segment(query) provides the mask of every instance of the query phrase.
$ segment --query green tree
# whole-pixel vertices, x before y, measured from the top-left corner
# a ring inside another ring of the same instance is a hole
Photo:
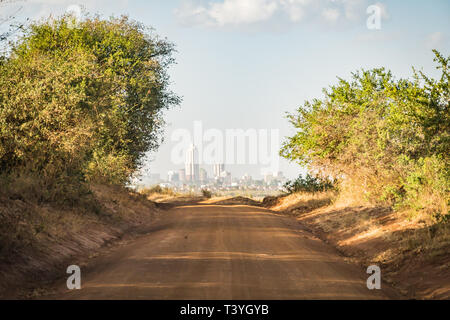
[[[435,211],[447,213],[447,206],[450,182],[449,175],[450,134],[448,68],[449,60],[435,50],[435,59],[442,74],[439,80],[428,78],[423,72],[414,72],[413,78],[396,80],[391,73],[382,68],[354,73],[350,82],[339,78],[339,83],[324,92],[324,98],[305,102],[295,113],[287,116],[298,132],[285,141],[280,154],[325,176],[331,176],[343,182],[363,190],[369,199],[416,207],[429,207],[431,211]]]
[[[39,176],[42,180],[54,181],[65,180],[82,182],[87,180],[121,184],[125,183],[133,172],[140,167],[144,154],[158,147],[163,124],[162,111],[180,102],[179,98],[169,90],[168,66],[174,62],[172,55],[174,48],[167,40],[161,39],[150,29],[125,17],[103,20],[98,17],[84,19],[74,28],[70,16],[31,24],[23,35],[11,48],[11,53],[0,65],[0,165],[4,174],[23,172]]]

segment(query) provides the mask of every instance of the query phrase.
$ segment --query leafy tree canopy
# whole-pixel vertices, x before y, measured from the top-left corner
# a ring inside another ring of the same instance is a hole
[[[163,122],[162,111],[180,102],[179,98],[169,90],[168,66],[174,62],[172,55],[175,46],[155,35],[153,31],[126,17],[104,20],[97,17],[87,18],[75,25],[70,16],[31,24],[20,39],[12,46],[11,53],[0,65],[0,165],[4,172],[23,170],[51,177],[79,177],[80,181],[93,180],[115,183],[125,183],[132,172],[140,166],[145,153],[158,147]]]
[[[446,213],[450,186],[450,156],[449,69],[449,59],[434,51],[441,77],[437,80],[428,77],[422,72],[414,72],[412,79],[395,79],[391,72],[381,68],[353,73],[350,81],[339,79],[338,84],[324,91],[324,98],[305,102],[295,113],[287,115],[291,123],[297,129],[297,133],[285,141],[281,151],[281,155],[327,177],[331,176],[365,191],[368,197],[374,199],[388,200],[395,203],[420,203],[418,195],[424,195],[423,203],[434,202],[443,204],[434,210]]]

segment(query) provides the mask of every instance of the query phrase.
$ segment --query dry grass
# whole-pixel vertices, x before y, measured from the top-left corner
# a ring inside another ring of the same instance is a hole
[[[158,203],[169,203],[173,204],[190,203],[203,201],[207,199],[212,199],[212,194],[210,196],[201,192],[202,193],[188,192],[177,192],[170,188],[166,187],[155,186],[153,187],[139,190],[139,194],[151,201]]]
[[[336,199],[337,194],[331,190],[326,192],[308,193],[303,192],[299,193],[295,193],[282,197],[277,198],[277,202],[270,208],[277,211],[288,211],[296,213],[306,212],[322,207],[332,204]]]
[[[205,204],[224,205],[241,205],[260,206],[262,202],[241,196],[237,196],[235,197],[219,197],[209,198],[206,200],[201,202]]]
[[[157,185],[150,188],[146,188],[139,190],[139,193],[145,197],[146,199],[157,202],[163,202],[170,201],[177,198],[182,197],[192,197],[195,195],[193,194],[189,193],[182,194],[177,192],[170,188],[166,187],[162,187],[158,185]]]

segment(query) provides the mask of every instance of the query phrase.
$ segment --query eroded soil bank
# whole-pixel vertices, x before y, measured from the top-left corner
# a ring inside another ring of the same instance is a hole
[[[421,219],[410,219],[405,213],[395,212],[390,208],[386,207],[357,205],[346,203],[332,203],[330,194],[295,194],[293,195],[265,199],[264,205],[272,210],[293,216],[318,237],[337,248],[340,252],[354,261],[364,267],[375,264],[381,267],[383,280],[399,290],[407,299],[450,299],[450,223],[431,226]]]
[[[162,211],[157,204],[136,193],[120,187],[104,186],[99,185],[91,187],[93,193],[100,206],[100,210],[96,213],[80,204],[67,208],[38,204],[22,199],[11,199],[4,196],[0,201],[0,212],[3,216],[2,221],[19,224],[19,228],[14,228],[16,234],[9,234],[8,237],[14,237],[14,247],[3,250],[0,259],[0,299],[32,298],[46,292],[45,285],[60,277],[67,277],[66,272],[67,267],[75,261],[88,261],[102,250],[133,239],[145,233],[158,218]],[[11,239],[7,239],[8,243],[12,243]]]

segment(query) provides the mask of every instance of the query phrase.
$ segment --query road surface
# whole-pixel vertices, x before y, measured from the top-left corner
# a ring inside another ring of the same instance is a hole
[[[305,230],[293,218],[277,215],[263,208],[241,205],[229,206],[193,204],[169,209],[148,234],[101,257],[97,257],[87,272],[82,272],[82,289],[73,291],[62,289],[51,298],[66,299],[210,299],[278,299],[384,299],[393,297],[389,290],[368,290],[366,284],[367,275],[361,267],[347,262],[334,249]]]

